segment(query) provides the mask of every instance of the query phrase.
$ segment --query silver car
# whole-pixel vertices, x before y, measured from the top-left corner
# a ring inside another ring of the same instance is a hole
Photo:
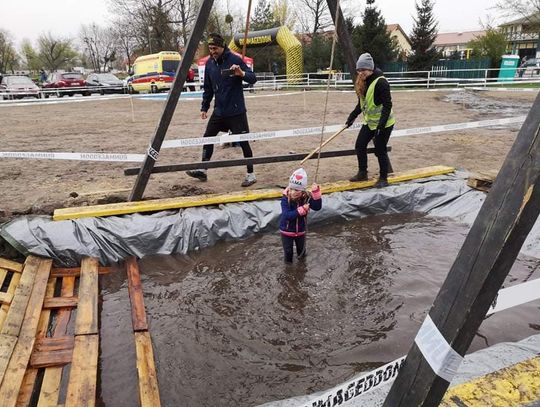
[[[23,75],[9,75],[7,76],[3,76],[0,85],[0,94],[4,100],[9,99],[21,99],[25,97],[30,97],[41,98],[40,88],[28,77]]]

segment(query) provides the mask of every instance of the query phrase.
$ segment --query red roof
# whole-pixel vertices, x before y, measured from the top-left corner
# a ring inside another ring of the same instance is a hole
[[[480,30],[476,31],[457,32],[451,33],[440,33],[438,34],[434,43],[435,46],[446,46],[462,44],[466,44],[475,39],[484,35],[487,32],[484,30]]]

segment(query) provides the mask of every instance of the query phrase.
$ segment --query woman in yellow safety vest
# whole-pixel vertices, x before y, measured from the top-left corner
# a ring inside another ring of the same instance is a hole
[[[361,112],[363,116],[363,124],[358,135],[355,146],[358,162],[358,173],[349,180],[352,182],[368,180],[367,163],[367,146],[370,140],[374,140],[375,152],[379,165],[379,178],[375,185],[378,189],[388,186],[387,176],[390,170],[390,164],[387,152],[387,144],[394,126],[395,121],[392,110],[392,104],[390,86],[380,69],[374,67],[374,62],[370,53],[363,53],[358,59],[356,65],[357,76],[355,87],[358,96],[359,102],[348,117],[346,124],[349,128]]]

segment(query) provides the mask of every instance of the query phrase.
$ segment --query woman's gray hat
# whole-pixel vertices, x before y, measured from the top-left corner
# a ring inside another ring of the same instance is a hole
[[[356,64],[356,69],[359,70],[366,69],[370,70],[374,70],[374,62],[372,56],[368,53],[364,53],[359,56],[359,57]]]

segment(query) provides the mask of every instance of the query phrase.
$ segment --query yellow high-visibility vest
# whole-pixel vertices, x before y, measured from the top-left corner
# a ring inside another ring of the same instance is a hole
[[[373,81],[368,88],[365,97],[361,96],[360,99],[360,105],[362,110],[363,116],[363,124],[367,124],[370,130],[374,130],[378,127],[381,116],[382,110],[383,105],[376,105],[374,99],[375,87],[379,79],[384,78],[384,76],[380,76]],[[385,125],[385,128],[389,127],[395,124],[395,119],[393,113],[392,109]]]

